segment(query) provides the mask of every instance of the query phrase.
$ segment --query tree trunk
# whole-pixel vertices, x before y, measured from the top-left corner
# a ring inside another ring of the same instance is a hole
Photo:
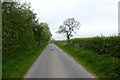
[[[67,34],[67,40],[71,39],[70,38],[69,34],[68,36]]]
[[[69,34],[68,33],[67,31],[67,40],[71,39],[70,38]]]

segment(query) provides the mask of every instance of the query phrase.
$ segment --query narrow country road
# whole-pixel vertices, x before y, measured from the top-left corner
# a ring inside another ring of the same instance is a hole
[[[51,43],[49,44],[48,45],[39,57],[28,71],[24,77],[25,78],[95,78],[95,76],[88,72],[80,65],[76,62],[67,54],[60,49],[55,45]]]

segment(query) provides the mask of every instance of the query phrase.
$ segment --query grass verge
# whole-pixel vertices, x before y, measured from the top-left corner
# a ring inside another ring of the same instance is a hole
[[[10,60],[10,61],[3,64],[3,66],[2,73],[3,71],[2,76],[4,78],[22,78],[27,71],[34,62],[39,56],[43,50],[46,46],[47,45],[44,45],[33,49],[30,51],[28,51],[24,52],[24,55],[20,55],[15,58]]]
[[[71,46],[66,46],[65,47],[64,42],[56,42],[55,44],[62,49],[67,53],[73,57],[74,59],[87,68],[87,70],[95,74],[100,78],[119,78],[117,74],[116,73],[118,61],[119,61],[118,58],[112,57],[109,56],[109,57],[106,55],[98,55],[97,52],[89,50],[84,49],[82,48],[78,48]]]

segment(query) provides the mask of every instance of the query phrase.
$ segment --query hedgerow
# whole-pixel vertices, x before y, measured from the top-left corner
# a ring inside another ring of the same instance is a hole
[[[2,5],[2,40],[2,67],[3,65],[2,71],[3,69],[2,77],[8,78],[9,77],[19,77],[23,76],[25,72],[34,61],[40,53],[39,54],[36,52],[42,51],[43,47],[47,45],[47,41],[50,39],[51,35],[49,28],[47,23],[39,23],[37,18],[36,17],[36,13],[34,13],[31,9],[31,7],[29,3],[25,2],[26,3],[14,2],[3,2]],[[27,63],[24,63],[24,60],[28,60]],[[13,76],[16,74],[18,76]],[[15,67],[10,67],[10,66],[14,66]],[[14,70],[18,70],[19,71],[14,71]]]
[[[23,53],[23,51],[30,50],[35,47],[47,42],[47,39],[48,41],[51,35],[50,31],[49,30],[48,25],[45,23],[39,23],[37,18],[36,20],[36,13],[33,13],[33,12],[30,7],[30,4],[28,3],[24,3],[22,4],[18,2],[3,2],[2,5],[3,12],[2,19],[3,19],[2,22],[2,43],[3,41],[2,46],[3,47],[2,49],[3,63],[8,60],[8,61],[12,58],[13,58],[18,55]],[[44,37],[45,36],[47,37]]]
[[[90,67],[90,70],[94,72],[101,78],[118,78],[119,80],[120,76],[120,38],[119,36],[115,36],[105,37],[102,36],[102,37],[83,38],[78,38],[72,39],[65,41],[56,41],[56,45],[57,45],[64,50],[68,52],[67,53],[74,57],[77,61],[84,62],[85,62],[86,67]]]
[[[120,37],[118,36],[113,36],[109,37],[101,37],[87,38],[80,38],[72,39],[67,42],[70,43],[66,45],[76,46],[74,47],[80,47],[93,50],[98,52],[99,55],[105,54],[109,56],[113,56],[119,58],[120,58]]]

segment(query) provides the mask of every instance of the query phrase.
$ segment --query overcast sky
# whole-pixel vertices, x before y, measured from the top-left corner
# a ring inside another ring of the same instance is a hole
[[[40,22],[45,22],[49,24],[50,30],[53,36],[53,38],[58,39],[56,40],[62,39],[66,39],[66,37],[64,35],[58,34],[56,32],[59,28],[60,25],[68,18],[74,18],[81,23],[80,30],[75,31],[78,32],[73,36],[76,37],[90,37],[97,36],[102,34],[106,36],[111,35],[118,34],[118,1],[120,1],[120,0],[26,0],[31,3],[32,9],[34,9],[34,12],[37,13],[37,17],[38,17]]]

